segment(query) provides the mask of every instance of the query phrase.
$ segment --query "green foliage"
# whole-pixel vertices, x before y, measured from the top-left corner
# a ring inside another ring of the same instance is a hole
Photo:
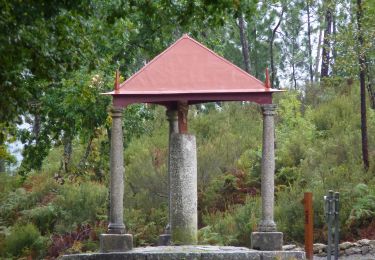
[[[56,199],[55,206],[58,212],[56,227],[57,232],[62,233],[73,230],[78,225],[89,223],[94,223],[98,220],[106,219],[107,209],[107,204],[108,192],[107,188],[100,184],[92,182],[87,182],[79,185],[77,184],[66,184],[62,186],[59,195]]]
[[[239,206],[239,205],[230,207],[224,212],[207,213],[203,215],[203,222],[206,226],[199,230],[199,242],[203,244],[232,245],[250,246],[250,236],[251,232],[256,230],[256,227],[259,221],[260,207],[260,200],[257,198],[248,197],[244,205]]]
[[[46,249],[47,245],[48,238],[42,237],[40,233],[36,227],[31,224],[26,224],[28,225],[18,226],[18,225],[13,227],[10,235],[6,237],[4,245],[5,249],[3,253],[6,256],[11,256],[15,257],[24,256],[34,257],[34,258],[43,256],[43,251]]]
[[[16,219],[19,210],[22,209],[27,208],[28,201],[27,198],[25,189],[21,188],[20,188],[12,192],[8,193],[6,197],[2,201],[2,203],[0,207],[0,217],[2,221],[4,224],[9,225],[13,224]]]
[[[296,187],[289,187],[282,190],[277,193],[277,198],[275,208],[275,220],[277,224],[278,230],[284,233],[284,241],[287,241],[287,243],[301,243],[304,239],[304,211],[302,202],[303,198],[303,192]],[[314,192],[315,199],[320,199]]]
[[[165,204],[156,209],[152,207],[146,210],[142,209],[125,209],[124,214],[125,224],[129,233],[133,234],[135,246],[142,246],[157,245],[158,237],[161,233],[162,234],[167,224],[166,207]]]
[[[19,212],[23,215],[19,221],[20,222],[28,223],[32,222],[38,229],[43,235],[47,234],[53,230],[59,213],[57,209],[56,210],[56,206],[51,203],[48,204],[44,206],[37,206],[31,209]]]
[[[353,228],[353,227],[363,226],[369,223],[375,216],[375,193],[374,189],[370,189],[366,184],[361,183],[356,185],[353,190],[355,198],[353,206],[348,219],[347,224]]]

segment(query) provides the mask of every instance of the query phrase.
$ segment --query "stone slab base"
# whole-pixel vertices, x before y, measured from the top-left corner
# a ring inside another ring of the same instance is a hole
[[[125,252],[107,253],[75,254],[77,255],[66,255],[61,258],[64,260],[144,260],[178,260],[182,259],[187,260],[264,260],[305,260],[305,253],[301,251],[257,251],[242,247],[218,246],[161,246],[157,247],[152,247],[134,248],[133,250]]]
[[[269,251],[277,251],[282,250],[283,240],[283,233],[281,232],[252,232],[251,237],[251,248],[256,250]]]
[[[100,237],[100,252],[104,253],[117,252],[124,252],[133,249],[133,238],[131,234],[101,234]]]
[[[166,246],[171,245],[171,234],[162,234],[159,236],[158,245],[161,246]]]

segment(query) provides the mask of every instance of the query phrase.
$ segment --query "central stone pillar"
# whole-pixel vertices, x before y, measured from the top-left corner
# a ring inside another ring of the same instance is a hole
[[[124,171],[123,142],[122,119],[122,113],[123,109],[118,107],[111,110],[112,116],[111,144],[110,151],[110,207],[109,222],[107,234],[100,234],[100,251],[105,253],[108,252],[124,252],[132,249],[133,245],[132,235],[128,234],[125,234],[125,226],[123,220],[123,207],[124,185]]]
[[[258,226],[258,232],[253,232],[251,236],[251,246],[253,249],[271,251],[278,250],[282,250],[283,239],[283,235],[281,232],[277,232],[276,225],[274,221],[274,178],[275,168],[274,135],[274,118],[276,105],[272,104],[262,105],[263,119],[263,143],[262,154],[261,177],[262,218]]]
[[[172,244],[179,245],[191,245],[197,243],[197,231],[198,227],[197,222],[197,168],[196,141],[194,135],[173,133],[171,136],[170,141],[170,158],[169,162],[170,174],[170,219],[172,240]]]

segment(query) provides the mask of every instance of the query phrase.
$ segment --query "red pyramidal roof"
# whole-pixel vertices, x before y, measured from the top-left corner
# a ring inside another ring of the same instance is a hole
[[[267,88],[265,84],[217,54],[192,38],[187,35],[185,35],[156,57],[118,87],[113,92],[107,93],[113,95],[115,105],[125,105],[138,102],[155,103],[166,105],[170,105],[170,103],[180,101],[186,101],[190,103],[199,103],[211,101],[242,100],[254,101],[260,103],[272,103],[272,93],[280,90]]]

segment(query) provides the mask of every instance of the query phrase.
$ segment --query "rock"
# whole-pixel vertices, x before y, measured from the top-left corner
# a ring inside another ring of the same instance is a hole
[[[327,247],[327,245],[319,243],[317,243],[313,245],[313,250],[314,254],[317,254],[323,252]]]
[[[367,245],[366,246],[370,245],[370,240],[366,239],[362,239],[356,242],[360,245],[363,246]]]
[[[292,250],[294,251],[304,251],[304,249],[300,247],[296,247],[296,248]]]
[[[323,252],[318,253],[317,256],[322,257],[326,257],[327,255],[327,253],[322,251]]]
[[[354,244],[350,242],[344,242],[340,244],[339,243],[339,247],[342,251],[343,250],[350,248],[354,246]]]
[[[282,246],[282,250],[285,251],[290,251],[295,249],[296,247],[296,245],[292,244],[290,245],[286,245]]]
[[[345,254],[347,255],[360,254],[361,254],[361,249],[358,247],[352,247],[350,248],[345,250]]]
[[[369,245],[373,248],[375,248],[375,240],[370,240],[369,243]]]
[[[362,256],[363,255],[368,254],[370,251],[370,246],[363,246],[361,249]]]

